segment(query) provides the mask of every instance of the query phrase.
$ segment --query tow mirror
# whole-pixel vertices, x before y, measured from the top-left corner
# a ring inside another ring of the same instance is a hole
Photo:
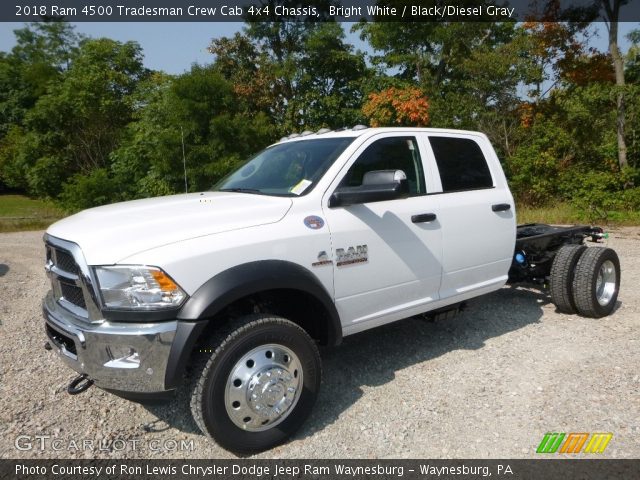
[[[329,202],[329,207],[347,206],[351,205],[404,198],[408,197],[409,191],[406,175],[402,170],[377,170],[366,172],[363,178],[362,185],[355,187],[339,187],[331,196]]]

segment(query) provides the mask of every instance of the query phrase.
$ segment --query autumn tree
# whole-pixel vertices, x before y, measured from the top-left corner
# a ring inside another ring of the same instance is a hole
[[[249,25],[243,33],[238,33],[232,38],[220,38],[212,41],[209,51],[215,55],[214,68],[232,83],[237,94],[247,102],[251,109],[267,112],[283,133],[327,126],[334,128],[355,124],[361,119],[360,108],[362,101],[362,81],[370,73],[366,66],[363,53],[354,51],[353,47],[344,41],[344,31],[339,23],[310,23],[299,21],[286,22],[267,22]]]
[[[420,89],[413,87],[400,88],[392,87],[377,93],[371,93],[368,99],[362,108],[364,116],[369,119],[371,127],[396,126],[405,126],[424,127],[429,124],[429,104]]]

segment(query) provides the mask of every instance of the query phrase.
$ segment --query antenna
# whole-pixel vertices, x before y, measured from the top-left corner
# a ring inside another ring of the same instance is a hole
[[[188,193],[187,175],[186,164],[185,150],[184,139],[183,127],[182,126],[180,127],[181,131],[182,152],[183,159],[184,175],[185,189],[185,193]]]

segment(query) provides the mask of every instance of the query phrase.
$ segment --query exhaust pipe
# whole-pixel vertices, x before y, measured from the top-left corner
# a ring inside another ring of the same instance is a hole
[[[76,395],[82,393],[87,390],[93,385],[94,381],[89,378],[87,374],[81,374],[72,380],[69,384],[67,388],[67,393],[71,395]]]

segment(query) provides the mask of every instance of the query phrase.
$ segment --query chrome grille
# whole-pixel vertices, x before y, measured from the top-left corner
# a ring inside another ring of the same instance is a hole
[[[55,249],[55,257],[54,264],[60,269],[64,271],[77,275],[81,272],[77,264],[72,255],[68,252],[59,249]]]
[[[62,297],[69,302],[86,310],[86,304],[83,293],[81,288],[64,280],[60,279],[57,281],[59,281]]]
[[[45,235],[46,259],[46,270],[51,281],[53,296],[58,305],[72,313],[76,318],[90,322],[101,321],[101,314],[93,297],[92,284],[81,250],[76,244]]]

